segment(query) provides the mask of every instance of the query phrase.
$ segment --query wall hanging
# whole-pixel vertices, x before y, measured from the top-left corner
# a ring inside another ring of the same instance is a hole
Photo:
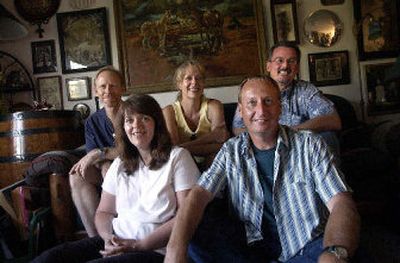
[[[100,8],[94,9],[74,12],[60,13],[57,14],[57,22],[62,65],[62,73],[68,73],[90,71],[96,70],[104,66],[112,64],[107,19],[106,12],[106,8]]]
[[[47,24],[52,16],[56,13],[58,9],[60,4],[60,0],[45,0],[47,1],[39,0],[14,0],[14,4],[16,9],[19,14],[25,20],[29,22],[34,25],[37,25],[38,29],[36,31],[41,39],[42,39],[44,31],[42,27],[43,24]]]
[[[329,10],[322,9],[316,11],[312,13],[305,19],[304,24],[304,35],[306,40],[310,43],[316,46],[321,47],[330,47],[338,42],[343,32],[343,23],[335,13]]]
[[[295,0],[275,0],[271,2],[271,10],[273,30],[274,39],[275,43],[285,41],[294,43],[299,44],[299,38],[297,18],[296,5]]]
[[[178,4],[179,1],[164,1],[158,0],[146,2],[147,7],[143,9],[143,2],[130,0],[115,1],[115,15],[118,25],[119,55],[120,67],[124,72],[128,92],[147,93],[176,90],[172,83],[173,74],[178,65],[190,58],[194,58],[204,65],[207,71],[207,86],[220,86],[238,84],[245,76],[259,74],[264,72],[266,45],[266,39],[264,35],[263,10],[262,0],[246,0],[226,1],[222,0],[210,1],[193,1],[191,5]],[[224,6],[223,11],[218,7]]]

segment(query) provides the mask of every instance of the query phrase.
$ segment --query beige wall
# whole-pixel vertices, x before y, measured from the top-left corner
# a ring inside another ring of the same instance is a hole
[[[313,53],[344,50],[349,50],[351,78],[351,83],[347,85],[320,87],[323,92],[342,96],[349,100],[357,110],[359,117],[361,117],[361,86],[362,82],[360,66],[357,57],[357,50],[356,39],[352,32],[353,20],[353,6],[351,0],[346,0],[343,5],[323,6],[319,0],[297,0],[298,23],[300,34],[300,46],[302,53],[300,75],[302,79],[308,80],[309,78],[307,57],[309,53]],[[303,37],[303,21],[310,13],[320,9],[327,9],[336,13],[344,23],[344,30],[343,35],[337,44],[330,48],[319,48],[308,43]],[[88,76],[93,77],[96,72],[89,72],[69,74],[62,75],[61,68],[60,54],[55,16],[50,19],[48,24],[43,27],[45,31],[44,38],[39,39],[35,31],[36,27],[24,22],[29,28],[29,35],[23,39],[16,41],[4,42],[0,42],[0,49],[13,55],[23,63],[32,74],[31,42],[43,40],[55,40],[56,44],[56,52],[58,56],[58,72],[54,73],[40,74],[32,75],[35,83],[37,77],[61,75],[63,86],[65,78],[79,76]],[[96,4],[90,8],[107,6],[109,22],[109,29],[111,41],[112,61],[115,67],[119,67],[118,63],[116,33],[115,26],[113,5],[111,0],[95,0]],[[206,96],[217,98],[224,102],[236,102],[237,96],[237,86],[225,87],[211,88],[206,90]],[[264,8],[266,34],[269,45],[273,43],[269,0],[263,0],[264,4]],[[167,92],[163,93],[152,94],[158,101],[163,106],[172,102],[175,98],[177,92]],[[58,12],[66,12],[72,10],[69,4],[69,0],[62,0]],[[384,119],[400,119],[400,114],[395,115],[388,115],[367,119],[370,121],[376,121]],[[65,109],[71,109],[76,102],[71,102],[67,100],[65,91],[63,88],[64,106]],[[13,1],[2,1],[4,6],[18,17],[13,6]],[[18,100],[30,101],[30,93],[18,94]],[[88,104],[94,111],[94,99],[85,101],[78,101]],[[364,64],[370,62],[360,63]]]

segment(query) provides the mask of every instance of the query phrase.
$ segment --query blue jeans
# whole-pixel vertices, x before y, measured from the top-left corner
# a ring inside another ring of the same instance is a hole
[[[188,252],[192,262],[199,263],[227,262],[240,263],[278,263],[279,261],[272,259],[268,253],[270,244],[264,244],[260,241],[257,246],[251,246],[247,245],[246,236],[244,225],[233,213],[229,213],[225,206],[217,201],[207,208],[202,221],[199,226],[193,238],[190,243]],[[323,248],[322,242],[324,238],[320,237],[309,243],[300,251],[296,255],[286,262],[289,263],[313,263],[317,262],[319,256],[322,252]]]

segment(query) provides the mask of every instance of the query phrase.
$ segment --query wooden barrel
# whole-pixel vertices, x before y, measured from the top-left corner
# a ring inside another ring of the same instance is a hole
[[[75,111],[59,110],[52,111],[18,112],[12,114],[0,115],[0,187],[2,188],[10,184],[23,178],[23,173],[33,159],[42,154],[48,151],[59,150],[67,150],[76,148],[84,143],[83,128],[81,124],[79,112]]]

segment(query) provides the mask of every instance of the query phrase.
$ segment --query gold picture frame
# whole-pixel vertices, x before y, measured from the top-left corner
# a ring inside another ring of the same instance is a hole
[[[173,74],[178,65],[189,58],[194,58],[205,66],[207,74],[207,86],[211,87],[238,84],[246,76],[264,73],[264,68],[267,46],[264,29],[263,6],[261,0],[238,0],[226,5],[226,12],[218,10],[218,4],[224,3],[224,1],[195,1],[191,7],[170,2],[160,1],[152,1],[144,10],[140,1],[126,0],[114,1],[114,8],[118,26],[118,44],[120,67],[124,74],[128,92],[143,93],[163,92],[175,90],[172,83]]]

